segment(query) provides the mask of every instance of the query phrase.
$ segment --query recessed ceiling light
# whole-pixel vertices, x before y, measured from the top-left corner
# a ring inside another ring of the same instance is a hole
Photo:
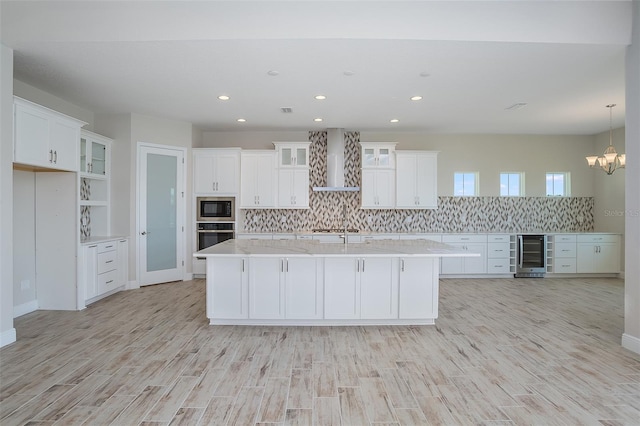
[[[221,100],[225,101],[230,99],[231,98],[227,95],[222,95],[218,96],[218,99]]]
[[[321,118],[316,118],[315,117],[314,122],[321,122],[324,120]]]
[[[412,96],[410,99],[410,100],[415,101],[422,100],[422,96],[418,96],[420,95],[416,96]]]
[[[355,73],[354,72],[349,70],[345,70],[344,72],[343,70],[343,75],[348,76],[353,76]]]
[[[326,98],[326,96],[324,95],[316,95],[315,98],[317,100],[325,100]]]
[[[270,70],[266,73],[271,76],[275,76],[279,75],[279,72],[276,70]]]
[[[246,122],[246,119],[242,118],[238,118],[237,121],[237,122],[241,122],[242,123]]]
[[[399,119],[391,119],[390,122],[393,123],[398,123],[399,121]]]
[[[429,77],[430,75],[430,73],[426,71],[422,71],[424,72],[420,72],[419,76],[422,77]]]

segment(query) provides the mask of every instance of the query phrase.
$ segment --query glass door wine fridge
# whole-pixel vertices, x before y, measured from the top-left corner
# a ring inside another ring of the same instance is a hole
[[[544,277],[546,271],[547,263],[546,249],[547,245],[547,239],[546,235],[540,235],[525,234],[518,235],[517,258],[516,272],[515,277]]]

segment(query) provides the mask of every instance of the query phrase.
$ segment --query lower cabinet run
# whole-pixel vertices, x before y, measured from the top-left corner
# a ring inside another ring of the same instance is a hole
[[[438,275],[439,259],[431,257],[361,257],[351,256],[329,257],[295,257],[262,256],[258,257],[207,257],[207,314],[211,324],[275,324],[308,325],[403,324],[433,324],[438,312]]]
[[[80,282],[84,289],[84,297],[82,301],[85,304],[89,304],[98,300],[112,293],[116,290],[126,285],[128,273],[127,262],[128,264],[128,239],[121,239],[99,242],[84,245],[81,254],[83,258],[80,264]]]

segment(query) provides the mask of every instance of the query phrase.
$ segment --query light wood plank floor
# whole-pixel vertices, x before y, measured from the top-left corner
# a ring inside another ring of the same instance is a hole
[[[441,280],[440,316],[435,326],[395,327],[275,327],[211,326],[206,322],[204,280],[154,286],[120,293],[96,303],[81,312],[36,311],[15,320],[19,341],[0,350],[0,422],[3,426],[27,424],[94,425],[286,425],[490,425],[527,424],[550,425],[640,425],[640,356],[620,347],[623,322],[623,281],[615,279],[545,279]]]

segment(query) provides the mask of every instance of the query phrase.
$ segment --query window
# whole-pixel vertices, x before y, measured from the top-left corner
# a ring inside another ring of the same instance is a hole
[[[504,172],[500,174],[500,196],[524,196],[524,173],[518,172]]]
[[[478,191],[478,172],[455,172],[454,175],[454,196],[473,196],[477,195]]]
[[[546,192],[547,196],[570,196],[570,174],[567,172],[550,172],[546,174]]]

